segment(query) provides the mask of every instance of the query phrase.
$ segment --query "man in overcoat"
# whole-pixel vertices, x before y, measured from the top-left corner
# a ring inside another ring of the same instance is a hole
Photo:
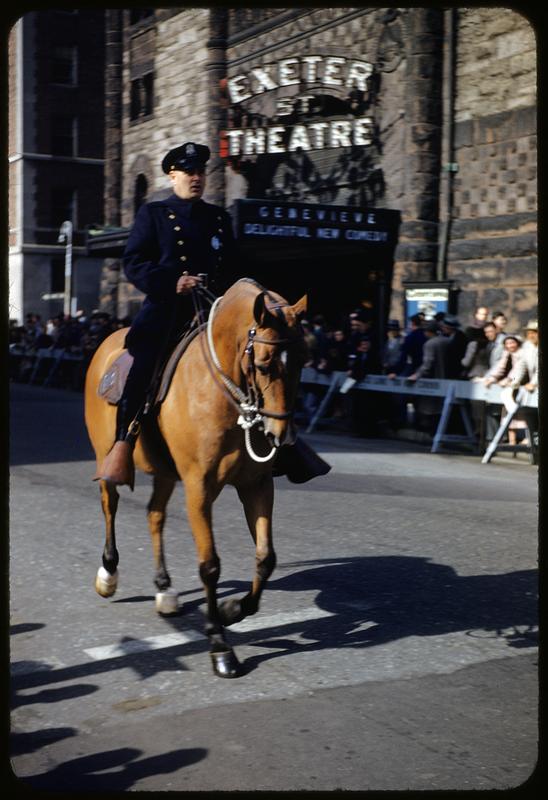
[[[158,361],[167,356],[184,326],[194,315],[191,291],[202,282],[201,274],[206,275],[209,287],[219,295],[229,283],[235,259],[235,245],[230,215],[222,208],[205,202],[201,199],[206,185],[206,164],[211,153],[208,146],[189,142],[167,152],[161,167],[171,181],[173,192],[167,199],[149,202],[139,208],[123,256],[124,271],[129,281],[146,296],[126,338],[126,347],[134,359],[117,410],[115,444],[101,465],[96,476],[117,484],[132,484],[134,438],[130,431],[131,424],[142,407]]]

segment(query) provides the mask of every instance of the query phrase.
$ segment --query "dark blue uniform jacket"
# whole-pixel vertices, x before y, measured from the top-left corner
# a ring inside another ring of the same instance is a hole
[[[132,325],[125,343],[133,355],[150,355],[171,338],[194,313],[190,296],[176,295],[176,282],[185,270],[190,274],[207,273],[209,289],[220,295],[231,282],[230,278],[235,268],[235,245],[230,216],[221,208],[202,201],[185,201],[173,194],[164,200],[150,202],[139,209],[123,256],[124,271],[129,281],[146,295],[143,305]]]

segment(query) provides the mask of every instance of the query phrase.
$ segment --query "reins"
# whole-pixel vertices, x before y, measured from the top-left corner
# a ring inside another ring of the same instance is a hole
[[[252,328],[248,331],[248,341],[244,351],[248,357],[248,363],[246,375],[247,394],[224,372],[215,349],[213,338],[213,321],[222,296],[212,302],[206,325],[205,336],[199,336],[203,355],[208,368],[216,383],[239,413],[237,423],[244,431],[246,449],[250,457],[258,463],[264,463],[271,460],[276,453],[277,447],[273,446],[269,454],[265,456],[258,455],[253,449],[251,442],[251,429],[256,426],[264,431],[264,418],[287,419],[292,416],[292,412],[278,413],[261,408],[254,378],[254,353],[253,346],[255,342],[274,345],[291,343],[289,339],[268,339],[256,336],[256,329]],[[211,302],[212,294],[201,287],[192,290],[192,296],[197,318],[202,321],[205,314],[201,301],[203,295]],[[209,355],[205,352],[204,339],[207,343]],[[216,371],[212,367],[212,363]]]

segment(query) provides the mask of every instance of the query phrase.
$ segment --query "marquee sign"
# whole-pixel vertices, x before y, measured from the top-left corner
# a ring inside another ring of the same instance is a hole
[[[237,225],[238,239],[272,240],[293,239],[321,243],[332,242],[393,248],[397,242],[398,231],[400,220],[400,212],[386,209],[367,209],[358,207],[307,203],[283,203],[264,200],[247,199],[236,201],[234,213]]]
[[[220,154],[224,157],[244,157],[371,145],[375,135],[374,119],[367,111],[371,103],[375,87],[375,75],[373,65],[367,61],[339,56],[310,55],[281,59],[272,63],[253,68],[224,80],[222,86],[225,104],[228,108],[229,125],[221,136]]]

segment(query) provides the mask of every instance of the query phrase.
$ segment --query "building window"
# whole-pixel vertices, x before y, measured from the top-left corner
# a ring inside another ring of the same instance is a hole
[[[147,195],[148,189],[148,182],[144,174],[140,173],[137,177],[135,182],[134,203],[134,213],[136,214],[139,208],[145,203]]]
[[[76,227],[76,204],[77,194],[75,188],[63,187],[54,187],[51,192],[51,204],[50,208],[51,218],[51,226],[58,228],[66,220],[71,221]]]
[[[65,85],[76,85],[77,81],[77,54],[76,47],[72,46],[57,46],[53,48],[52,64],[51,69],[53,83]]]
[[[56,115],[52,117],[52,142],[51,140],[52,155],[73,156],[77,155],[77,149],[76,145],[77,141],[77,122],[74,116]]]
[[[64,293],[65,285],[65,258],[52,258],[50,265],[50,293]]]
[[[131,81],[130,92],[130,120],[136,120],[142,117],[147,117],[153,115],[154,105],[154,73],[150,72],[142,76]]]

